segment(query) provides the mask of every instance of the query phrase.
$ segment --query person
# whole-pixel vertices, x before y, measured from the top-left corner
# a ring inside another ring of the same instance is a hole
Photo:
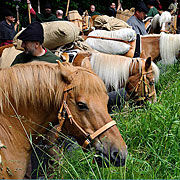
[[[51,9],[52,10],[51,6],[47,1],[44,7],[44,12],[41,14],[35,12],[31,5],[31,4],[30,0],[27,0],[27,3],[30,4],[30,13],[34,15],[36,15],[36,17],[37,21],[42,22],[58,21],[58,18],[53,14],[52,13]]]
[[[149,0],[147,3],[147,8],[148,6],[149,10],[147,14],[148,17],[153,17],[157,14],[159,14],[159,13],[155,6],[154,6],[155,4],[155,0]]]
[[[56,13],[56,18],[59,20],[63,20],[63,11],[61,10],[57,10]]]
[[[160,0],[156,0],[155,5],[155,6],[158,11],[158,12],[163,10],[163,8],[160,2]]]
[[[13,43],[13,39],[16,33],[17,27],[18,24],[19,26],[19,20],[14,24],[16,25],[12,24],[16,21],[15,20],[13,13],[8,9],[5,9],[3,15],[4,13],[4,16],[5,20],[1,21],[0,24],[0,46],[2,46],[6,45],[11,44]]]
[[[90,8],[90,10],[88,14],[90,15],[88,16],[101,15],[99,12],[95,11],[95,5],[91,5]]]
[[[108,11],[107,15],[110,16],[116,17],[117,11],[121,9],[122,10],[123,10],[122,7],[121,3],[119,3],[117,9],[116,8],[116,4],[115,3],[111,3],[109,9],[108,7]]]
[[[140,1],[135,7],[135,14],[128,19],[127,22],[128,25],[133,26],[131,27],[135,30],[136,34],[142,35],[146,35],[147,33],[146,31],[144,22],[142,21],[145,17],[148,12],[148,10],[144,2]]]
[[[176,15],[178,3],[177,4],[177,0],[173,0],[171,4],[169,5],[168,10],[170,11],[171,15]]]
[[[36,21],[27,26],[27,27],[18,37],[18,39],[22,40],[22,47],[24,48],[24,52],[23,52],[18,55],[17,55],[15,59],[11,65],[12,66],[16,64],[23,63],[27,63],[35,60],[38,61],[45,61],[51,63],[57,63],[56,60],[60,60],[61,62],[61,59],[55,55],[49,50],[48,49],[43,47],[42,44],[44,40],[44,33],[42,25],[38,22]]]
[[[148,33],[146,31],[145,25],[143,21],[143,20],[148,12],[148,9],[143,1],[141,1],[137,3],[135,7],[135,14],[128,19],[127,22],[128,25],[132,26],[132,29],[135,30],[136,34],[137,34],[136,41],[136,46],[135,50],[134,57],[140,57],[140,35],[147,35]]]

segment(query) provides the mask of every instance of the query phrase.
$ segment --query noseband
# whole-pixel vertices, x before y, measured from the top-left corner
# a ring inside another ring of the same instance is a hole
[[[84,148],[85,148],[97,137],[113,126],[117,124],[116,123],[114,120],[109,122],[93,133],[91,134],[88,133],[75,121],[67,103],[67,98],[69,90],[70,92],[73,88],[77,87],[71,83],[71,84],[66,85],[64,89],[64,93],[63,102],[60,109],[58,113],[59,127],[58,125],[57,130],[58,132],[62,131],[63,125],[66,119],[69,120],[70,124],[75,126],[81,133],[84,136],[85,140],[82,146]],[[83,70],[92,73],[94,73],[88,70]],[[75,74],[79,73],[76,70]]]
[[[133,100],[137,101],[135,102],[147,100],[148,99],[154,95],[155,94],[155,90],[154,90],[151,92],[149,92],[148,83],[146,75],[153,72],[152,70],[151,70],[147,72],[145,70],[145,65],[143,62],[142,67],[142,71],[140,80],[138,82],[134,88],[135,88],[131,93],[135,92],[133,93],[138,94],[138,89],[142,83],[142,95],[140,96],[136,95],[138,96],[135,96],[139,98]]]

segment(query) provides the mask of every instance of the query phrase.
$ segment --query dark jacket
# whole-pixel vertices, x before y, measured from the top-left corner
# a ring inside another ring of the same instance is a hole
[[[14,29],[14,24],[9,25],[5,20],[4,20],[0,22],[0,40],[4,40],[2,41],[9,40],[13,40],[14,37],[16,33]]]

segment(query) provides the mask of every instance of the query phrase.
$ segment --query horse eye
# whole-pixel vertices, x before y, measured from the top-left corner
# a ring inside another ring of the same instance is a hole
[[[149,84],[150,85],[154,85],[154,81],[150,81]]]
[[[81,110],[89,110],[89,109],[85,103],[81,102],[77,102],[78,108]]]

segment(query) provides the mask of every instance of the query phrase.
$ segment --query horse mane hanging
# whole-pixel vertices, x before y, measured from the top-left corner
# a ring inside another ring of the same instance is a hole
[[[59,108],[62,99],[63,91],[65,84],[60,71],[58,64],[49,63],[43,62],[31,62],[33,63],[19,64],[14,66],[10,68],[1,69],[0,72],[1,81],[0,86],[1,91],[0,92],[0,108],[3,113],[3,106],[10,106],[10,100],[12,100],[14,106],[18,109],[19,104],[23,104],[26,108],[30,103],[35,107],[49,108],[53,103],[55,107]],[[97,93],[106,92],[105,86],[102,81],[99,81],[100,78],[93,73],[87,71],[83,71],[83,67],[75,67],[68,63],[65,63],[66,68],[73,72],[76,71],[78,72],[77,79],[78,77],[78,86],[76,86],[75,91],[79,91],[80,88],[88,92],[96,91]]]
[[[91,60],[91,64],[93,69],[103,80],[107,86],[111,86],[115,88],[116,89],[118,89],[119,85],[121,87],[123,84],[127,82],[129,75],[132,71],[133,67],[136,67],[138,63],[139,65],[138,70],[139,68],[139,73],[141,73],[142,61],[142,59],[140,58],[135,58],[137,59],[130,58],[123,56],[116,55],[112,55],[100,53],[92,53]],[[157,66],[152,62],[152,67],[155,77],[156,80],[158,80],[159,74],[159,70]]]
[[[177,62],[176,56],[179,52],[180,48],[180,35],[178,34],[171,34],[161,33],[160,40],[160,54],[162,61],[163,64],[172,64],[176,62]]]

